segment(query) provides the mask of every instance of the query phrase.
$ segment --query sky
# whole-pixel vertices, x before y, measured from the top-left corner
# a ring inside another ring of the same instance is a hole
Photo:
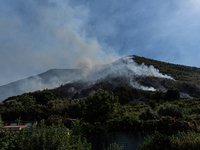
[[[0,0],[0,86],[8,83],[44,72],[50,69],[57,68],[65,69],[70,68],[87,68],[93,65],[111,62],[123,56],[130,55],[136,55],[167,62],[177,64],[200,67],[200,63],[199,59],[200,55],[200,0],[183,0],[179,1],[169,0],[99,0],[83,0],[79,1],[69,0]]]

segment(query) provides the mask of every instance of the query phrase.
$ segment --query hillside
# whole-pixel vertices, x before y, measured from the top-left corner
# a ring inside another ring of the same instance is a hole
[[[166,74],[172,77],[176,80],[190,82],[188,83],[200,84],[200,68],[193,67],[181,65],[168,63],[156,60],[146,58],[142,57],[141,57],[134,55],[134,61],[139,64],[146,63],[144,64],[148,66],[152,65],[160,71],[161,73]]]
[[[186,67],[153,60],[136,56],[127,56],[108,64],[95,66],[90,70],[67,70],[54,69],[38,75],[19,81],[13,83],[9,85],[12,90],[18,90],[18,83],[27,81],[25,85],[29,85],[29,89],[34,82],[37,88],[37,81],[45,86],[50,85],[53,83],[62,84],[51,89],[39,90],[25,93],[21,95],[9,97],[0,104],[0,114],[3,121],[12,121],[20,119],[23,120],[36,120],[40,122],[45,122],[46,125],[57,124],[61,121],[66,126],[70,128],[69,121],[76,119],[75,124],[72,128],[73,133],[77,133],[91,141],[92,134],[99,136],[100,133],[121,132],[131,133],[142,132],[157,131],[164,135],[170,136],[181,132],[196,131],[200,132],[199,106],[200,102],[200,84],[193,79],[192,74],[199,75],[198,68]],[[185,74],[176,75],[183,71]],[[24,90],[28,86],[23,86]],[[93,149],[96,149],[94,145],[93,143]]]
[[[127,56],[113,62],[109,64],[94,66],[91,70],[86,71],[77,69],[52,69],[38,75],[30,77],[26,79],[19,80],[6,85],[0,86],[0,102],[11,96],[19,95],[24,93],[47,89],[52,89],[56,88],[55,91],[59,92],[61,97],[76,98],[82,98],[92,94],[101,89],[113,91],[117,86],[124,86],[130,88],[134,88],[139,90],[150,91],[154,91],[158,90],[164,92],[165,92],[172,87],[178,89],[181,93],[181,98],[200,97],[200,70],[199,68],[180,65],[172,64],[155,60],[137,56]]]
[[[198,68],[180,65],[177,65],[163,62],[146,58],[137,56],[133,56],[129,56],[128,55],[129,59],[133,59],[138,65],[132,64],[126,60],[122,60],[124,66],[119,66],[121,65],[119,60],[112,63],[107,66],[104,66],[103,69],[98,70],[98,77],[98,81],[93,82],[89,83],[87,79],[85,82],[81,81],[78,81],[64,85],[55,89],[57,91],[60,93],[61,97],[76,98],[82,98],[92,94],[101,89],[105,90],[112,91],[117,87],[122,86],[132,89],[132,88],[144,91],[152,91],[159,90],[157,91],[167,92],[168,89],[173,88],[180,90],[180,97],[183,98],[200,97],[200,80],[195,80],[196,78],[200,79],[200,69]],[[88,76],[92,78],[92,71]],[[140,94],[140,100],[144,97]],[[130,63],[133,66],[129,67]],[[104,74],[104,76],[101,75]]]
[[[63,84],[65,84],[69,81],[74,80],[83,74],[83,71],[78,69],[51,69],[43,73],[23,79],[17,81],[4,85],[0,86],[0,102],[7,98],[11,96],[14,96],[29,92],[33,92],[38,90],[51,89],[57,87],[58,87]]]

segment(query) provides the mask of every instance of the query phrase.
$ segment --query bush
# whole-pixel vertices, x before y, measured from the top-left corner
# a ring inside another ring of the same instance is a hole
[[[169,135],[176,134],[180,131],[184,131],[186,132],[191,129],[193,128],[189,125],[189,122],[181,120],[178,120],[178,119],[167,116],[163,116],[159,121],[158,119],[157,126],[157,130],[162,133],[165,134]]]
[[[179,132],[176,136],[172,136],[171,140],[172,150],[189,150],[187,149],[193,150],[197,150],[199,149],[200,141],[200,135],[199,133],[191,132],[186,133],[184,132]]]
[[[140,112],[139,118],[145,120],[151,120],[159,118],[158,114],[154,111],[153,111],[151,107],[148,107],[146,108]]]
[[[193,123],[194,127],[196,128],[197,127],[197,123],[194,118],[188,115],[184,115],[183,118],[183,120]]]
[[[169,88],[165,95],[166,100],[171,100],[169,101],[178,100],[180,99],[180,93],[178,89],[173,88]]]
[[[157,92],[153,92],[151,96],[151,99],[155,100],[157,103],[164,99],[165,95],[165,93],[160,91],[155,91]]]
[[[158,132],[155,132],[155,134],[150,136],[147,137],[149,138],[146,138],[142,145],[140,145],[138,150],[166,150],[170,149],[171,150],[197,150],[199,149],[200,141],[200,135],[199,133],[191,132],[186,133],[184,132],[179,132],[178,134],[170,136],[164,135]]]
[[[147,137],[149,138],[145,138],[145,142],[144,140],[143,145],[140,145],[138,149],[139,150],[162,150],[160,149],[164,150],[168,150],[172,148],[171,147],[170,137],[166,135],[162,134],[158,132],[155,132],[155,134],[150,136]]]
[[[112,114],[114,111],[115,107],[115,103],[119,102],[118,101],[118,97],[115,97],[113,93],[110,93],[106,91],[100,90],[100,91],[89,97],[85,100],[85,117],[84,115],[85,120],[91,123],[98,122],[106,122],[107,119],[111,118]]]
[[[123,146],[119,147],[119,145],[115,143],[114,143],[110,144],[110,146],[106,149],[104,150],[124,150],[124,147]]]
[[[4,123],[1,118],[1,115],[0,118],[0,126],[1,128],[4,124]]]
[[[138,117],[136,113],[135,115],[134,111],[133,113],[125,113],[124,116],[120,117],[116,117],[111,119],[107,121],[108,129],[108,131],[114,132],[117,131],[126,131],[131,132],[140,130],[141,126],[141,122]]]
[[[170,116],[179,118],[183,118],[183,113],[181,109],[178,105],[168,104],[166,105],[160,105],[157,111],[158,115],[163,116]]]
[[[153,110],[156,106],[156,101],[154,100],[149,100],[148,105],[149,103],[149,105]]]
[[[83,141],[80,135],[74,135],[71,133],[69,133],[69,131],[63,124],[59,123],[58,126],[53,125],[51,126],[46,126],[43,121],[42,121],[39,127],[33,126],[32,130],[31,131],[27,128],[22,130],[18,133],[15,133],[15,136],[12,136],[12,135],[8,133],[0,139],[0,145],[1,149],[6,150],[17,150],[15,149],[25,150],[30,149],[28,150],[33,150],[38,149],[36,150],[51,149],[63,149],[72,150],[76,149],[81,150],[91,150],[91,144],[86,142],[85,138]]]

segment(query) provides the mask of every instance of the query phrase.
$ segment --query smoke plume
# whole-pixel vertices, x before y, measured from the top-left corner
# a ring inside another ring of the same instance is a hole
[[[121,57],[128,54],[132,54],[145,57],[172,63],[197,66],[200,66],[198,61],[200,52],[199,35],[199,30],[200,4],[198,0],[165,1],[155,0],[150,0],[134,1],[128,0],[124,1],[110,0],[103,1],[85,0],[78,1],[70,0],[61,0],[57,1],[53,0],[2,0],[0,3],[1,8],[0,11],[0,61],[0,85],[6,84],[10,82],[25,78],[29,76],[38,74],[46,70],[53,68],[73,68],[78,67],[77,62],[83,59],[89,59],[93,66],[100,63],[108,63]]]
[[[148,67],[144,63],[140,65],[139,65],[134,61],[134,57],[132,56],[127,56],[125,57],[124,57],[111,63],[105,65],[95,66],[90,70],[85,80],[98,80],[105,77],[109,76],[113,78],[115,77],[134,78],[139,76],[144,77],[152,77],[165,78],[169,79],[174,80],[173,78],[167,75],[164,75],[158,72],[160,71],[152,66],[152,65]]]

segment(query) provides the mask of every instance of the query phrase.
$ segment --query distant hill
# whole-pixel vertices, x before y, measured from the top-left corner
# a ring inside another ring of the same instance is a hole
[[[158,90],[164,92],[165,92],[172,87],[178,89],[181,93],[181,98],[200,97],[200,68],[186,66],[173,64],[168,63],[146,58],[133,55],[127,56],[108,64],[95,66],[91,70],[69,69],[52,69],[38,75],[34,76],[11,83],[6,85],[0,86],[0,101],[2,101],[8,97],[18,95],[29,92],[46,89],[53,89],[59,93],[61,97],[76,98],[82,98],[92,94],[101,89],[112,91],[117,87],[122,86],[126,87],[131,89],[132,88],[145,91],[154,91]]]
[[[52,69],[40,74],[39,74],[35,76],[28,77],[28,78],[16,81],[2,86],[0,86],[0,101],[1,101],[7,98],[7,97],[14,96],[29,92],[38,91],[36,90],[51,89],[57,87],[58,87],[63,84],[65,84],[69,81],[75,80],[75,79],[80,77],[83,73],[83,71],[79,69]]]

